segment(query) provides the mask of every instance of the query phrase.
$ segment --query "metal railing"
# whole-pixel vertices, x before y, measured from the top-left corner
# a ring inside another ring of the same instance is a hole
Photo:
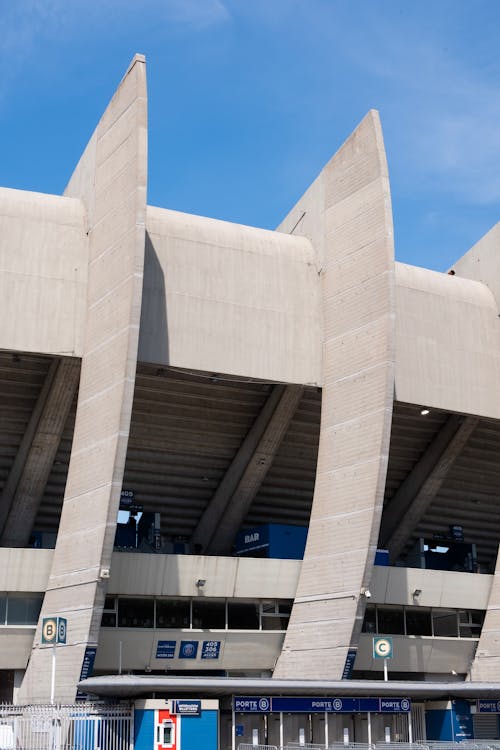
[[[98,706],[86,704],[59,706],[15,706],[8,704],[0,704],[0,750],[133,750],[133,721],[131,708],[123,706]]]

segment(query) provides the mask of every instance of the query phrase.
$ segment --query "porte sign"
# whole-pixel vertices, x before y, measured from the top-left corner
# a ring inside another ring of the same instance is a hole
[[[46,644],[53,645],[61,643],[66,644],[67,625],[67,621],[65,618],[57,617],[51,617],[42,619],[42,634],[41,643]]]
[[[373,658],[377,658],[388,659],[393,657],[393,642],[391,637],[373,637]]]

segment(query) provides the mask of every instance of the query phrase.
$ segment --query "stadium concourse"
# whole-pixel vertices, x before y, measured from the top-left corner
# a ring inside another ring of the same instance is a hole
[[[214,710],[222,749],[240,743],[426,741],[499,737],[500,585],[497,556],[500,527],[500,224],[490,231],[445,274],[395,262],[389,180],[379,115],[371,110],[274,232],[147,206],[147,100],[145,59],[135,56],[61,196],[0,189],[1,294],[4,310],[0,325],[0,699],[19,705],[74,702],[79,688],[95,695],[161,700],[167,706],[154,719],[168,748],[178,701],[185,698],[185,723]]]

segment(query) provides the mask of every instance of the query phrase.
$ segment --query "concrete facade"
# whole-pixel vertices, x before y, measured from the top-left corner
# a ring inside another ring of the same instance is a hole
[[[118,640],[126,644],[125,670],[165,670],[157,654],[158,639],[204,638],[202,627],[179,627],[100,626],[107,596],[117,617],[121,603],[178,601],[195,606],[258,607],[259,627],[220,627],[221,657],[217,665],[228,674],[264,673],[278,678],[341,679],[348,652],[357,650],[355,670],[363,676],[380,668],[370,657],[369,605],[411,616],[416,609],[437,623],[439,616],[456,618],[457,634],[398,632],[398,671],[405,677],[456,671],[462,678],[492,680],[500,658],[499,573],[497,568],[500,411],[499,226],[455,264],[451,275],[395,263],[388,169],[378,113],[371,111],[341,147],[275,232],[147,206],[147,102],[145,60],[139,54],[132,62],[95,131],[62,197],[0,189],[0,281],[6,313],[0,326],[0,535],[0,589],[12,598],[44,593],[37,628],[10,623],[8,610],[0,627],[0,667],[23,676],[18,701],[47,701],[50,650],[40,644],[42,618],[57,615],[68,619],[68,644],[58,648],[57,701],[73,701],[87,649],[97,648],[96,671],[116,672]],[[271,523],[308,527],[304,560],[234,558],[236,532]],[[157,536],[130,554],[114,551],[121,489],[131,489],[144,512],[162,516]],[[423,547],[439,539],[452,547],[449,527],[463,527],[471,558],[468,571],[423,569]],[[261,621],[273,607],[285,607],[289,623],[265,630]],[[376,549],[387,542],[392,568],[374,566]],[[174,669],[188,670],[190,665],[177,658]]]

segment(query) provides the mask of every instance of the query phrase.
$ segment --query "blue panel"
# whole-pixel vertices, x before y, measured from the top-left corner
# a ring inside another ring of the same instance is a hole
[[[308,528],[287,524],[263,524],[263,525],[239,532],[236,539],[236,554],[281,559],[302,559],[304,553]]]
[[[154,746],[154,710],[146,710],[136,709],[134,713],[134,750],[153,750]]]
[[[454,700],[452,703],[453,708],[452,713],[454,725],[454,741],[459,742],[469,740],[473,738],[473,723],[470,711],[470,706],[468,702],[463,700]]]
[[[451,710],[428,710],[425,715],[426,723],[427,740],[448,741],[453,741]]]
[[[181,742],[182,750],[217,750],[218,746],[218,711],[214,710],[203,710],[201,715],[197,717],[191,717],[183,716],[181,727]]]

